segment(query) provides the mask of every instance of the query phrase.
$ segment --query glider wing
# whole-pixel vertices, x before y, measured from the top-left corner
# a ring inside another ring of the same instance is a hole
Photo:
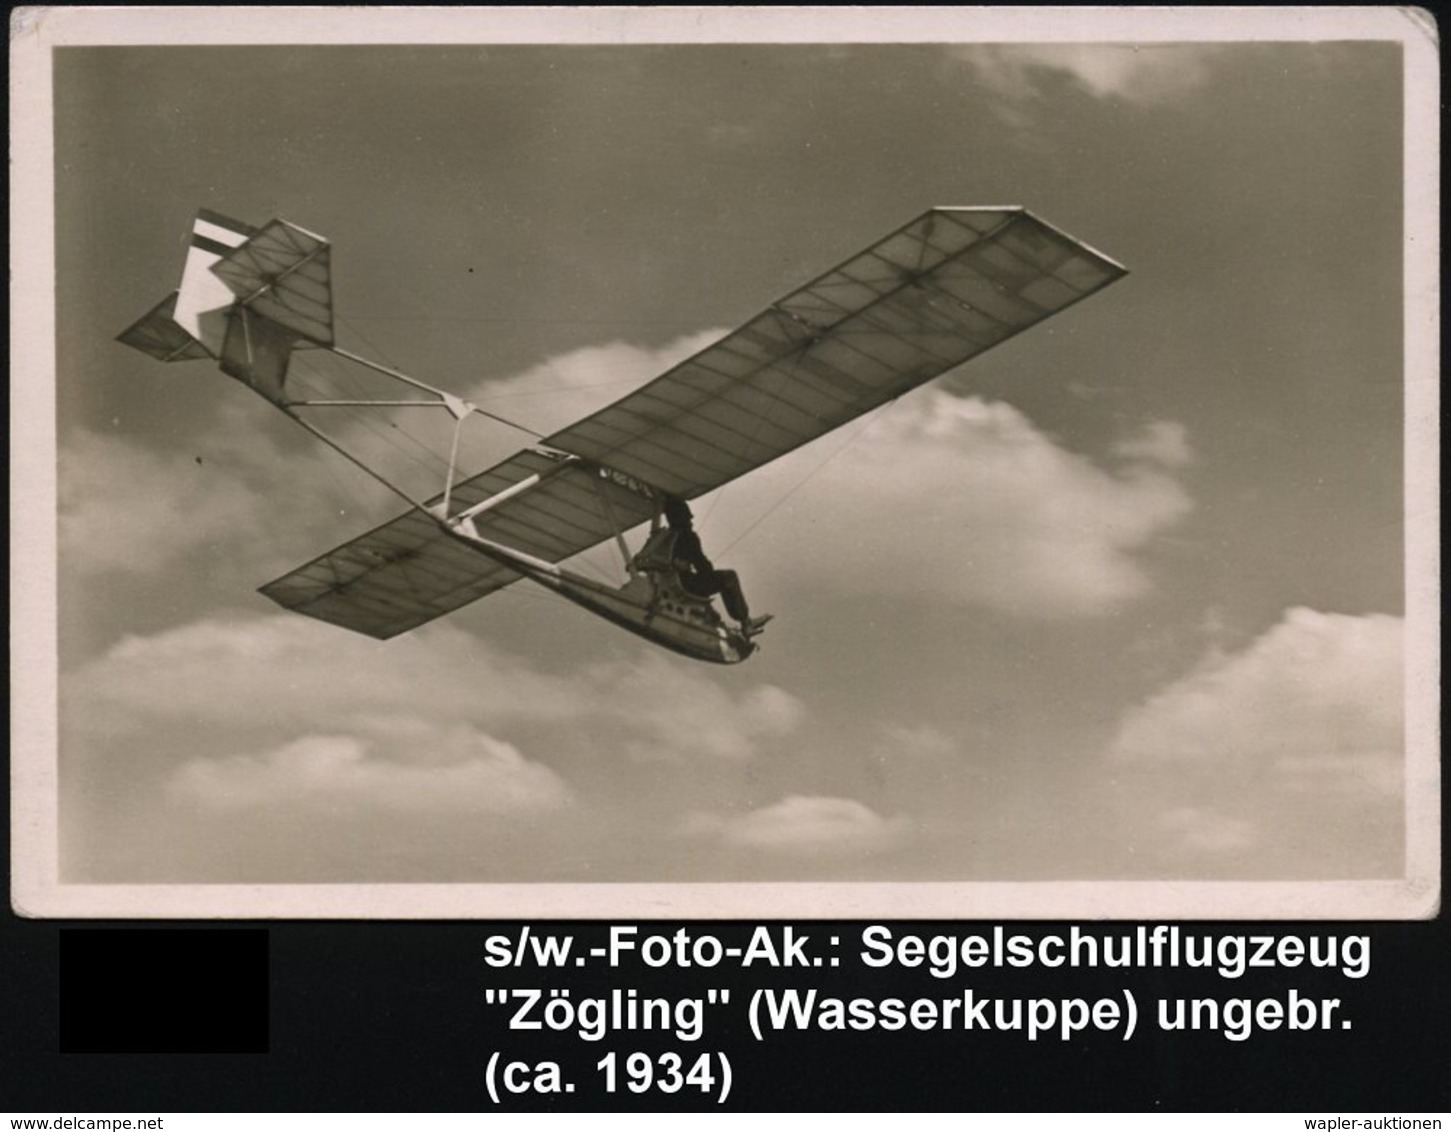
[[[1126,269],[1019,208],[936,208],[778,302],[747,324],[626,397],[547,438],[545,444],[604,464],[682,498],[693,498],[754,469],[955,367],[1123,276]]]
[[[382,639],[407,631],[506,586],[520,577],[517,572],[484,556],[449,534],[431,514],[412,510],[261,588],[261,592],[285,608]],[[453,487],[450,509],[453,515],[513,489],[517,492],[474,516],[479,535],[551,562],[561,561],[653,516],[656,505],[648,495],[589,464],[526,449],[500,465]]]

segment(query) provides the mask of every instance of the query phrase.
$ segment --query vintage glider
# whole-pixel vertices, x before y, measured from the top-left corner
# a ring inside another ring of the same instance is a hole
[[[215,358],[223,372],[245,384],[409,502],[407,512],[260,588],[285,608],[381,639],[405,632],[525,577],[659,645],[701,660],[735,664],[754,652],[753,636],[724,622],[709,600],[689,596],[675,576],[662,511],[668,499],[692,500],[923,384],[1122,277],[1125,268],[1018,207],[950,207],[932,209],[769,307],[743,326],[623,398],[471,478],[456,477],[459,429],[481,409],[455,396],[337,346],[334,335],[329,242],[280,218],[256,228],[206,210],[197,215],[180,286],[117,339],[165,362]],[[303,409],[362,404],[439,408],[453,416],[453,450],[440,494],[416,500],[298,412]],[[297,395],[287,380],[291,355],[302,349],[325,350],[408,387],[411,400],[319,400]],[[568,570],[559,563],[612,538],[620,546],[629,580],[615,588]],[[650,532],[638,554],[629,552],[625,534],[646,521]]]

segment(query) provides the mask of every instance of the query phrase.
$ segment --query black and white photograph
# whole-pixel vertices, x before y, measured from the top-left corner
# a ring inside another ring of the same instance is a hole
[[[35,720],[17,732],[17,907],[41,915],[754,915],[1391,917],[1427,916],[1438,902],[1433,179],[1415,162],[1414,90],[1425,93],[1433,34],[1404,10],[1306,10],[1277,37],[1256,13],[916,13],[900,43],[778,11],[687,43],[676,22],[517,14],[316,9],[269,26],[258,13],[75,20],[44,59],[54,113],[29,182],[49,196],[21,226],[53,245],[18,313],[53,296],[53,371],[19,370],[12,391],[31,460],[54,468],[15,497],[38,539],[54,521],[53,590],[39,577],[18,629],[37,629]],[[15,330],[43,360],[46,320]]]
[[[1440,752],[1438,28],[1419,8],[32,8],[11,13],[11,913],[0,921],[0,1108],[45,1116],[11,1128],[207,1130],[170,1114],[263,1111],[452,1114],[611,1108],[1305,1112],[1323,1132],[1441,1127],[1409,1118],[1448,1101]]]

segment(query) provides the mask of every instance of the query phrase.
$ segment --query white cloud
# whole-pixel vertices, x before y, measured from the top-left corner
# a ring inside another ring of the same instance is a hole
[[[389,642],[378,642],[300,617],[280,615],[261,619],[207,620],[145,637],[132,636],[65,679],[68,702],[83,703],[94,727],[112,735],[136,728],[213,726],[336,735],[352,734],[363,720],[424,720],[440,726],[487,719],[491,728],[527,727],[560,740],[566,731],[607,755],[614,749],[645,759],[748,759],[797,728],[805,713],[797,699],[772,685],[754,685],[734,694],[699,670],[654,652],[585,667],[568,677],[550,675],[490,646],[451,624],[437,623]]]
[[[618,341],[584,348],[550,358],[524,372],[504,380],[477,385],[462,395],[486,409],[517,420],[545,433],[560,429],[621,397],[724,336],[726,329],[707,329],[678,338],[656,349]]]
[[[129,719],[151,721],[185,717],[207,723],[243,726],[261,721],[294,730],[331,729],[364,712],[443,718],[468,718],[470,713],[504,718],[569,703],[566,684],[521,666],[513,666],[451,625],[443,624],[383,643],[293,614],[260,618],[210,618],[151,635],[127,637],[72,677],[77,694],[106,707],[113,726]]]
[[[957,57],[970,63],[983,80],[997,92],[1017,101],[1038,98],[1044,78],[1064,77],[1092,97],[1147,104],[1185,96],[1206,83],[1217,48],[1203,45],[1040,44],[963,48],[956,50]]]
[[[907,826],[902,818],[884,818],[860,802],[845,798],[791,795],[772,805],[739,815],[695,814],[686,824],[685,833],[715,838],[733,847],[766,852],[813,856],[857,856],[877,853],[898,846],[906,836]]]
[[[1386,615],[1347,616],[1293,607],[1282,621],[1238,653],[1213,653],[1189,673],[1127,713],[1109,747],[1108,777],[1123,791],[1125,841],[1135,825],[1174,850],[1212,862],[1252,847],[1260,866],[1292,875],[1373,876],[1401,866],[1404,771],[1402,619]]]
[[[549,768],[525,760],[515,748],[468,727],[434,728],[414,724],[406,728],[409,745],[380,756],[370,749],[385,745],[387,727],[371,732],[366,740],[353,735],[312,735],[295,740],[260,755],[193,759],[180,766],[168,781],[168,792],[176,799],[218,809],[297,807],[335,811],[339,808],[438,814],[497,814],[555,809],[568,802],[569,794],[561,779]],[[427,763],[416,762],[421,750],[431,758]],[[436,761],[444,753],[449,761]]]
[[[626,741],[625,750],[632,758],[643,761],[677,761],[684,758],[701,757],[738,761],[752,758],[765,742],[788,735],[804,720],[805,708],[792,694],[772,685],[759,685],[739,697],[669,658],[645,652],[638,660],[595,666],[581,674],[583,687],[593,690],[595,711],[615,717],[621,724],[632,724],[637,734]]]
[[[151,453],[128,441],[78,429],[68,435],[58,454],[58,540],[63,563],[89,573],[116,571],[149,574],[170,563],[176,557],[242,532],[254,537],[264,515],[263,499],[245,483],[210,470],[190,455]]]
[[[190,555],[207,554],[209,576],[225,570],[227,585],[264,582],[289,564],[289,555],[328,549],[317,545],[319,530],[340,519],[338,542],[399,511],[399,501],[369,477],[343,465],[342,458],[320,445],[285,451],[279,444],[276,425],[259,399],[222,396],[210,424],[173,446],[144,448],[136,442],[78,428],[66,433],[58,452],[58,536],[63,565],[95,575],[113,571],[156,575]]]
[[[727,489],[718,508],[710,509],[710,531],[745,529],[811,475],[811,480],[761,532],[775,540],[774,562],[767,569],[799,587],[833,586],[868,594],[894,594],[989,607],[1040,618],[1102,613],[1145,591],[1150,580],[1135,555],[1191,508],[1190,499],[1165,464],[1166,446],[1161,436],[1149,449],[1119,453],[1130,462],[1114,472],[1057,445],[1010,405],[957,396],[928,388],[897,403],[878,417],[823,467],[833,441],[810,447]]]
[[[1126,459],[1158,464],[1166,468],[1184,467],[1193,462],[1194,454],[1184,426],[1178,422],[1166,421],[1152,421],[1138,435],[1124,439],[1115,445],[1114,450],[1117,455]]]
[[[1132,711],[1124,720],[1113,743],[1113,752],[1124,760],[1278,764],[1285,774],[1327,771],[1345,756],[1400,760],[1403,742],[1403,619],[1386,615],[1346,616],[1294,607],[1281,622],[1239,654],[1215,656]]]
[[[233,879],[253,876],[349,879],[405,875],[508,879],[631,876],[691,806],[733,791],[753,760],[791,748],[805,709],[779,688],[640,648],[617,650],[618,660],[569,667],[566,676],[545,672],[453,625],[438,623],[390,642],[378,642],[291,614],[253,619],[209,620],[120,642],[105,654],[61,676],[65,752],[77,786],[68,797],[79,807],[98,807],[88,824],[105,828],[117,853],[144,853],[163,874]],[[110,867],[98,856],[76,866],[78,876]]]
[[[888,725],[883,730],[883,740],[880,745],[883,758],[901,758],[919,760],[938,760],[954,755],[958,748],[957,741],[941,730],[928,724],[904,725]]]

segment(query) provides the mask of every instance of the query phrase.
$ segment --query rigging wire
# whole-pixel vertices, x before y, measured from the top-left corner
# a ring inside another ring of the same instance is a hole
[[[377,346],[362,330],[355,320],[339,315],[337,320],[343,324],[353,333],[371,350],[384,360],[388,366],[401,372],[401,366],[394,362],[388,354]],[[522,424],[483,410],[475,409],[480,415],[525,433],[536,439],[543,439],[544,434]],[[470,398],[471,404],[488,398]]]
[[[770,417],[783,401],[783,393],[787,384],[798,371],[798,356],[803,356],[813,343],[813,339],[808,339],[803,342],[799,351],[793,350],[786,360],[791,370],[779,367],[780,379],[776,384],[765,410],[758,415],[748,439],[752,444],[757,443],[762,426],[770,421]],[[709,520],[730,484],[718,489],[700,522],[704,523]],[[730,546],[734,546],[744,535],[744,533],[731,542]],[[753,529],[761,520],[759,519],[746,530]]]
[[[778,499],[720,550],[721,554],[727,553],[743,540],[773,513],[781,507],[829,464],[849,448],[869,425],[875,419],[897,403],[895,399],[876,407],[859,420],[844,442],[822,460],[795,484],[783,493]]]
[[[644,383],[638,378],[616,380],[573,385],[563,384],[536,389],[520,390],[473,398],[475,402],[485,403],[524,397],[533,397],[573,393],[578,391],[620,387],[625,386],[636,388]]]
[[[363,331],[355,319],[337,313],[337,321],[342,324],[366,346],[387,364],[395,368],[400,368],[389,354],[370,339]]]
[[[386,427],[382,426],[375,417],[363,411],[363,406],[332,407],[341,410],[345,419],[406,459],[414,460],[433,471],[445,471],[448,463],[423,441],[394,419],[385,416]],[[303,363],[315,381],[325,383],[320,387],[303,385],[306,391],[328,395],[334,393],[334,387],[328,384],[329,380],[336,381],[350,398],[364,399],[353,384],[346,378],[339,378],[336,373],[330,377],[312,368],[313,362],[309,359]],[[339,365],[335,358],[331,364]]]
[[[318,458],[314,461],[329,477],[338,491],[340,496],[350,497],[356,493],[356,486],[349,484],[345,484],[335,468],[333,460],[326,458]],[[297,383],[306,391],[307,387],[305,379]],[[331,450],[324,447],[321,452],[330,454]],[[294,380],[294,375],[289,372],[289,381]]]
[[[397,414],[384,414],[381,426],[374,414],[367,412],[367,405],[354,406],[327,406],[333,410],[342,409],[344,418],[392,450],[441,476],[445,476],[453,465],[440,451],[418,436],[400,421]],[[347,395],[339,398],[366,401],[377,395],[362,383],[358,362],[331,351],[322,351],[326,361],[318,359],[308,365],[317,380],[328,381],[321,371],[323,365],[332,369],[331,380]],[[388,354],[374,343],[352,320],[339,316],[339,322],[343,323],[374,352],[391,361]],[[541,434],[495,414],[476,410],[481,415],[539,438]],[[436,406],[442,411],[447,404],[440,398]],[[319,392],[332,393],[331,388]]]

